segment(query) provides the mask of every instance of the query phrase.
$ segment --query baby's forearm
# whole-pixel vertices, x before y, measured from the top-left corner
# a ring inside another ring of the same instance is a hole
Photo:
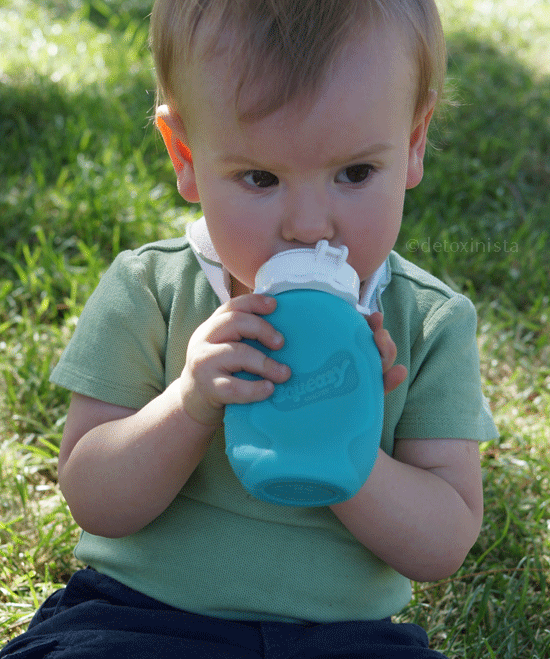
[[[134,533],[152,521],[168,507],[203,457],[209,445],[214,428],[200,424],[189,417],[183,409],[178,388],[175,383],[142,409],[126,417],[98,425],[84,435],[74,447],[65,462],[60,466],[59,479],[61,489],[78,524],[90,533],[107,537],[120,537]]]
[[[380,450],[378,459],[367,482],[356,496],[347,502],[330,507],[341,521],[360,542],[385,562],[410,579],[418,581],[433,581],[450,576],[459,568],[479,533],[483,505],[471,509],[457,491],[450,483],[431,471],[397,461]]]

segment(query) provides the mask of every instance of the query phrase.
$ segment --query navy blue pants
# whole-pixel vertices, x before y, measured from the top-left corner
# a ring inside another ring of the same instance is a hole
[[[126,659],[305,659],[339,657],[343,659],[377,658],[408,659],[445,659],[443,655],[428,648],[428,639],[424,630],[414,624],[393,624],[392,620],[304,624],[231,621],[193,614],[165,605],[89,568],[75,573],[66,587],[52,594],[39,609],[30,624],[27,632],[11,641],[0,653],[0,659],[95,659],[104,657]]]

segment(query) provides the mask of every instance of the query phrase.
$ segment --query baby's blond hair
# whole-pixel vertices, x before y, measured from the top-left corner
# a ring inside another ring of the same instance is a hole
[[[158,85],[158,99],[185,116],[191,66],[228,51],[235,83],[235,99],[237,116],[242,121],[253,121],[270,114],[293,100],[299,95],[314,96],[321,86],[332,63],[343,47],[362,27],[395,24],[409,37],[411,54],[419,75],[416,82],[415,116],[427,105],[431,90],[435,90],[441,99],[446,69],[446,50],[440,19],[434,0],[156,0],[151,17],[151,47],[155,63]],[[261,95],[252,106],[241,106],[242,97],[252,88],[261,89]]]

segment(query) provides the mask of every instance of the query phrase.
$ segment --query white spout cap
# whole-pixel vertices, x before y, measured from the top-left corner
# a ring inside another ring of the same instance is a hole
[[[315,248],[300,248],[281,252],[275,255],[258,269],[255,279],[255,293],[274,295],[290,290],[299,289],[317,290],[337,295],[354,306],[358,304],[360,283],[357,273],[346,261],[349,249],[343,245],[337,248],[329,246],[328,241],[322,240],[317,243]]]

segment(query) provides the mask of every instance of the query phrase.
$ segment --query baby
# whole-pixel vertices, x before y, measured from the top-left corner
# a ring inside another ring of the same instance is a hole
[[[59,484],[83,532],[75,553],[87,566],[40,608],[27,631],[0,652],[4,657],[244,657],[439,657],[420,627],[390,621],[411,598],[410,580],[428,581],[448,577],[458,569],[479,534],[483,507],[478,442],[493,438],[497,433],[481,391],[474,307],[467,299],[392,251],[401,226],[405,191],[421,183],[429,123],[444,84],[445,50],[439,16],[432,0],[157,0],[152,13],[151,40],[162,101],[155,116],[177,174],[178,191],[187,202],[200,202],[205,217],[189,226],[187,236],[120,253],[88,302],[52,380],[73,392],[59,458]],[[298,247],[313,247],[320,240],[349,247],[348,261],[362,281],[362,300],[373,312],[369,319],[383,360],[386,397],[381,445],[371,474],[355,497],[331,507],[281,507],[251,498],[237,480],[224,453],[223,420],[225,405],[264,400],[291,375],[288,367],[240,340],[253,339],[276,351],[286,340],[264,317],[275,309],[276,299],[252,293],[256,270],[274,254]],[[253,382],[233,376],[242,370],[261,376]]]

